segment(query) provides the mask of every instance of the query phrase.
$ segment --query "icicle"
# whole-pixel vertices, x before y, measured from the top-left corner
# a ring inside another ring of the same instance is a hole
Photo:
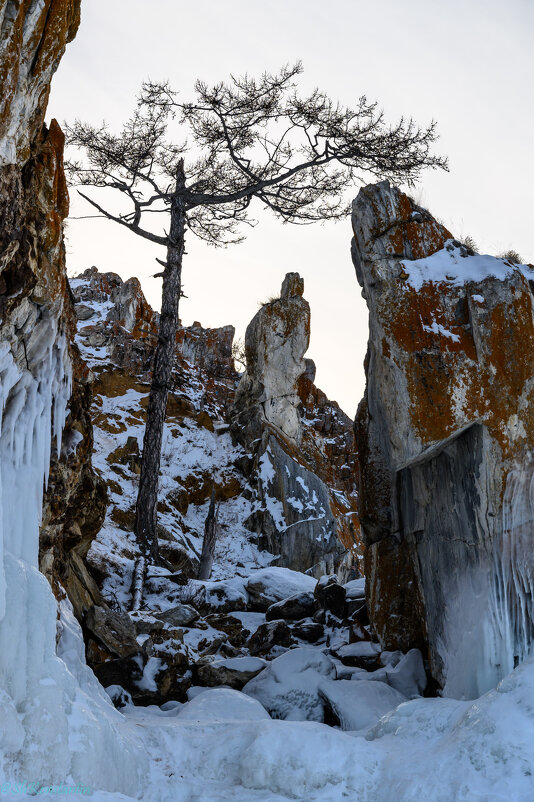
[[[534,463],[530,461],[524,465],[510,472],[508,476],[503,502],[503,525],[502,540],[495,552],[495,578],[491,601],[491,609],[494,634],[490,658],[498,670],[500,679],[528,657],[532,650],[534,639],[534,554],[532,546],[534,539]]]

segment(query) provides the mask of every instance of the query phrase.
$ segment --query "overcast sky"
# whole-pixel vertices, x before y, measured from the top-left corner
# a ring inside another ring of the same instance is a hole
[[[82,24],[76,39],[69,46],[53,84],[48,116],[70,121],[77,117],[94,123],[104,120],[117,127],[129,114],[142,79],[166,79],[188,99],[196,77],[213,83],[233,73],[260,73],[300,59],[304,62],[303,89],[319,86],[345,105],[353,105],[362,93],[381,104],[392,123],[401,115],[412,115],[422,126],[436,118],[441,138],[436,148],[450,159],[450,173],[426,173],[415,195],[457,235],[471,235],[484,253],[497,253],[512,246],[528,261],[534,261],[534,197],[532,80],[534,75],[534,2],[530,0],[372,0],[194,0],[82,0]],[[317,361],[317,383],[353,417],[364,386],[363,363],[367,337],[367,315],[350,259],[351,220],[312,227],[284,226],[268,214],[256,213],[260,223],[243,244],[218,251],[188,238],[183,280],[188,298],[181,303],[181,318],[186,325],[198,319],[205,327],[234,323],[239,337],[263,300],[277,293],[286,271],[297,270],[305,278],[305,295],[312,308],[312,339],[308,355]],[[161,250],[108,221],[72,220],[68,230],[68,269],[72,275],[95,263],[103,271],[112,270],[124,277],[139,276],[150,303],[159,308],[160,281],[149,277],[158,270],[155,260]],[[71,214],[83,214],[87,208],[73,196]]]

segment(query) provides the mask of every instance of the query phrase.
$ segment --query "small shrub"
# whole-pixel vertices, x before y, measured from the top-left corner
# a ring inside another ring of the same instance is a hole
[[[479,253],[478,247],[473,237],[468,235],[462,237],[458,237],[458,239],[465,247],[469,251],[471,251],[476,254]]]
[[[244,370],[246,370],[246,352],[244,339],[238,338],[233,342],[232,347],[232,357],[235,363],[236,363]]]
[[[274,303],[280,300],[280,296],[272,295],[274,296],[269,296],[265,301],[261,302],[258,304],[260,308]]]
[[[523,264],[523,259],[515,249],[509,249],[499,254],[498,253],[498,258],[509,261],[514,264]]]

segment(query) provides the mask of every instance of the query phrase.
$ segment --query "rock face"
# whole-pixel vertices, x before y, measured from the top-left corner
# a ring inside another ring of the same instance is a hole
[[[354,440],[349,419],[313,385],[315,367],[312,361],[303,357],[309,345],[310,323],[310,308],[303,298],[304,284],[298,273],[288,273],[283,281],[280,297],[262,306],[247,328],[245,341],[246,369],[237,390],[231,414],[233,436],[253,457],[249,465],[248,475],[257,495],[256,509],[247,524],[258,533],[261,545],[279,556],[278,565],[301,571],[310,570],[315,576],[349,569],[357,555],[359,543],[356,519],[356,481]]]
[[[288,438],[298,443],[301,437],[300,417],[298,412],[299,398],[297,392],[297,381],[306,371],[304,356],[309,344],[310,330],[310,307],[303,297],[304,283],[298,273],[288,273],[283,281],[280,297],[262,306],[247,328],[245,339],[246,362],[247,367],[238,389],[235,403],[236,423],[248,440],[261,435],[263,423],[271,424]]]
[[[92,429],[89,413],[91,399],[90,376],[73,341],[76,323],[66,278],[62,223],[68,213],[69,203],[63,167],[63,133],[54,119],[48,129],[43,123],[51,79],[67,44],[75,35],[79,23],[80,3],[73,0],[5,4],[0,7],[0,82],[2,86],[0,119],[0,340],[8,346],[21,376],[11,391],[11,396],[30,401],[31,393],[28,389],[33,380],[42,381],[40,373],[52,353],[52,361],[45,370],[52,371],[59,367],[65,378],[65,396],[71,394],[61,453],[53,454],[46,496],[43,503],[40,545],[40,566],[59,596],[58,580],[69,589],[76,609],[96,602],[95,589],[80,560],[101,524],[105,510],[105,486],[95,475],[91,467]]]
[[[63,135],[57,123],[43,125],[51,80],[67,42],[73,38],[79,22],[80,0],[3,0],[0,4],[0,392],[0,691],[4,731],[18,725],[7,743],[13,772],[25,775],[30,770],[54,784],[71,775],[74,783],[99,781],[106,790],[126,793],[140,787],[143,754],[132,752],[111,721],[109,706],[100,699],[88,673],[80,684],[75,664],[79,633],[60,583],[66,584],[79,611],[99,602],[99,592],[74,548],[98,528],[102,509],[99,485],[91,469],[92,436],[88,415],[90,376],[73,344],[75,317],[66,277],[62,222],[68,213],[68,195],[63,169]],[[83,728],[84,752],[98,769],[91,778],[65,746]],[[112,753],[122,752],[131,779],[120,780]],[[50,491],[43,501],[43,487],[48,478]],[[50,578],[55,598],[39,567]],[[108,752],[101,748],[107,733]],[[59,655],[70,661],[70,672]],[[65,651],[63,636],[70,639]]]
[[[3,2],[0,6],[0,82],[2,88],[2,96],[0,100],[0,164],[22,165],[28,160],[43,123],[52,77],[64,52],[67,43],[75,37],[80,19],[80,0],[28,0],[24,2]]]
[[[353,205],[353,259],[370,315],[370,335],[366,365],[367,387],[355,421],[361,473],[360,515],[366,547],[365,555],[369,612],[384,648],[426,647],[434,678],[447,695],[473,697],[490,688],[526,655],[533,635],[532,602],[527,589],[532,587],[534,531],[531,482],[534,473],[533,268],[470,252],[425,210],[419,208],[403,193],[384,182],[362,189]]]

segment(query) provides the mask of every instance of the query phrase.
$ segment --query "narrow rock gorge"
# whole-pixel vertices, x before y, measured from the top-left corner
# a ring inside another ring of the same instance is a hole
[[[355,421],[361,474],[360,516],[365,544],[365,568],[371,617],[383,647],[394,649],[415,646],[428,650],[432,675],[447,696],[474,698],[493,686],[529,653],[532,637],[531,599],[534,571],[531,549],[533,526],[532,497],[528,485],[533,474],[534,424],[533,304],[534,268],[472,252],[401,191],[384,182],[362,189],[353,205],[353,261],[369,309],[370,331],[366,365],[367,387]]]
[[[311,312],[299,272],[283,275],[280,296],[262,305],[246,328],[244,373],[237,372],[233,357],[234,326],[179,325],[163,438],[158,507],[161,564],[149,566],[140,609],[130,613],[133,568],[140,549],[132,531],[159,314],[148,303],[139,280],[90,267],[68,280],[63,230],[70,206],[63,165],[64,136],[57,122],[44,123],[52,76],[80,24],[80,0],[0,0],[0,794],[29,800],[46,793],[153,802],[358,799],[362,802],[532,799],[534,515],[534,267],[475,253],[405,194],[385,181],[362,189],[353,205],[353,260],[370,316],[365,392],[355,423],[315,383],[315,364],[308,354]],[[197,579],[205,525],[213,498],[217,536],[210,579]]]

